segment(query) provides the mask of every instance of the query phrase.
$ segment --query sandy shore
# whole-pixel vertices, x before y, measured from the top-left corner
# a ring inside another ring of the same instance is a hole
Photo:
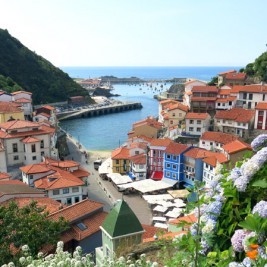
[[[89,159],[96,160],[96,159],[100,159],[104,160],[110,157],[111,157],[111,151],[107,150],[87,150],[87,151],[89,155]]]

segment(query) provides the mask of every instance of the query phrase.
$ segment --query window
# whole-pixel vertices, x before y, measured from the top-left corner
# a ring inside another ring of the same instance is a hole
[[[202,144],[205,144],[205,141],[202,141]]]
[[[265,101],[265,94],[263,94],[262,100]]]
[[[264,115],[264,111],[259,111],[258,114],[258,116],[263,116]]]
[[[29,175],[29,179],[32,180],[33,179],[33,175]]]
[[[171,157],[168,153],[166,156],[167,159],[170,159]]]
[[[69,188],[64,188],[63,190],[63,194],[68,194],[69,192]]]
[[[166,165],[166,168],[170,168],[170,164],[168,162]]]
[[[246,99],[247,97],[247,93],[243,93],[243,99]]]
[[[197,132],[201,132],[201,128],[198,127],[196,130]]]
[[[211,147],[213,144],[213,142],[210,142]]]
[[[172,178],[175,179],[176,179],[176,174],[174,173],[172,173]]]
[[[13,151],[13,153],[18,152],[18,144],[17,143],[13,143],[12,145]]]
[[[172,167],[174,170],[177,170],[177,165],[175,164],[173,164]]]
[[[45,154],[45,152],[43,151],[41,151],[41,156],[42,158]]]
[[[80,201],[79,197],[75,197],[74,202],[75,200],[75,204],[76,203]]]
[[[139,153],[139,151],[135,151],[135,155],[138,155]]]
[[[166,172],[166,176],[169,177],[170,177],[170,172]]]
[[[33,144],[32,143],[31,148],[32,153],[36,152],[36,146],[37,145]]]
[[[32,160],[36,160],[37,158],[38,157],[34,156],[33,155]]]
[[[201,124],[201,120],[197,120],[197,124]]]
[[[19,160],[19,156],[17,155],[12,158],[15,160]]]
[[[173,124],[173,120],[170,120],[170,124]]]
[[[218,107],[219,106],[222,104],[218,103]]]
[[[119,164],[119,160],[116,160],[116,164]]]
[[[232,101],[229,101],[229,106],[231,106],[232,105]]]
[[[193,127],[189,127],[189,131],[192,132],[194,131],[194,128]]]
[[[175,117],[175,113],[172,113],[172,116]]]
[[[83,223],[79,223],[75,225],[82,231],[83,231],[88,228],[87,227],[84,223]]]
[[[72,190],[73,193],[79,192],[79,187],[73,187]]]
[[[119,171],[119,167],[116,167],[116,171],[118,172]]]
[[[189,123],[192,124],[195,122],[192,120],[190,120]]]
[[[44,148],[44,140],[41,140],[40,144],[40,148]]]
[[[253,94],[251,92],[249,95],[249,100],[252,100],[253,98]]]
[[[71,205],[72,203],[72,199],[71,198],[67,198],[67,205]]]
[[[53,195],[59,195],[60,192],[59,189],[55,189],[54,191],[53,189]]]
[[[175,155],[173,155],[173,160],[177,161],[175,160],[177,160],[177,156]]]

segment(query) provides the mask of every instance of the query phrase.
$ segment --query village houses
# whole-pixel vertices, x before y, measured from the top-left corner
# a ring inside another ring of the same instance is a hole
[[[186,134],[194,135],[199,136],[203,134],[205,132],[209,130],[210,126],[210,122],[211,118],[209,114],[207,113],[195,113],[189,112],[185,117],[185,122],[186,128],[185,130]]]
[[[255,118],[254,129],[263,130],[267,130],[267,103],[265,102],[260,102],[256,105],[255,110],[256,111]]]

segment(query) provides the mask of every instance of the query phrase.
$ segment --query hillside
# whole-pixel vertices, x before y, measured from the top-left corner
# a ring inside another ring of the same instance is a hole
[[[76,83],[65,73],[51,64],[50,62],[30,50],[9,34],[7,30],[0,29],[0,75],[6,76],[0,79],[0,89],[10,92],[15,91],[18,86],[12,86],[17,83],[22,88],[33,93],[33,100],[34,104],[54,102],[67,100],[68,97],[78,95],[84,96],[88,95],[86,90]],[[8,80],[11,86],[5,87]]]

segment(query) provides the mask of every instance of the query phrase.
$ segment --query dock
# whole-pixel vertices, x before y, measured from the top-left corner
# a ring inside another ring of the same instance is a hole
[[[76,111],[72,111],[59,113],[57,115],[58,120],[60,121],[65,120],[69,120],[79,118],[83,118],[92,117],[109,114],[112,113],[117,113],[121,112],[134,110],[142,108],[142,104],[139,102],[118,102],[107,106],[97,107],[88,108]]]

